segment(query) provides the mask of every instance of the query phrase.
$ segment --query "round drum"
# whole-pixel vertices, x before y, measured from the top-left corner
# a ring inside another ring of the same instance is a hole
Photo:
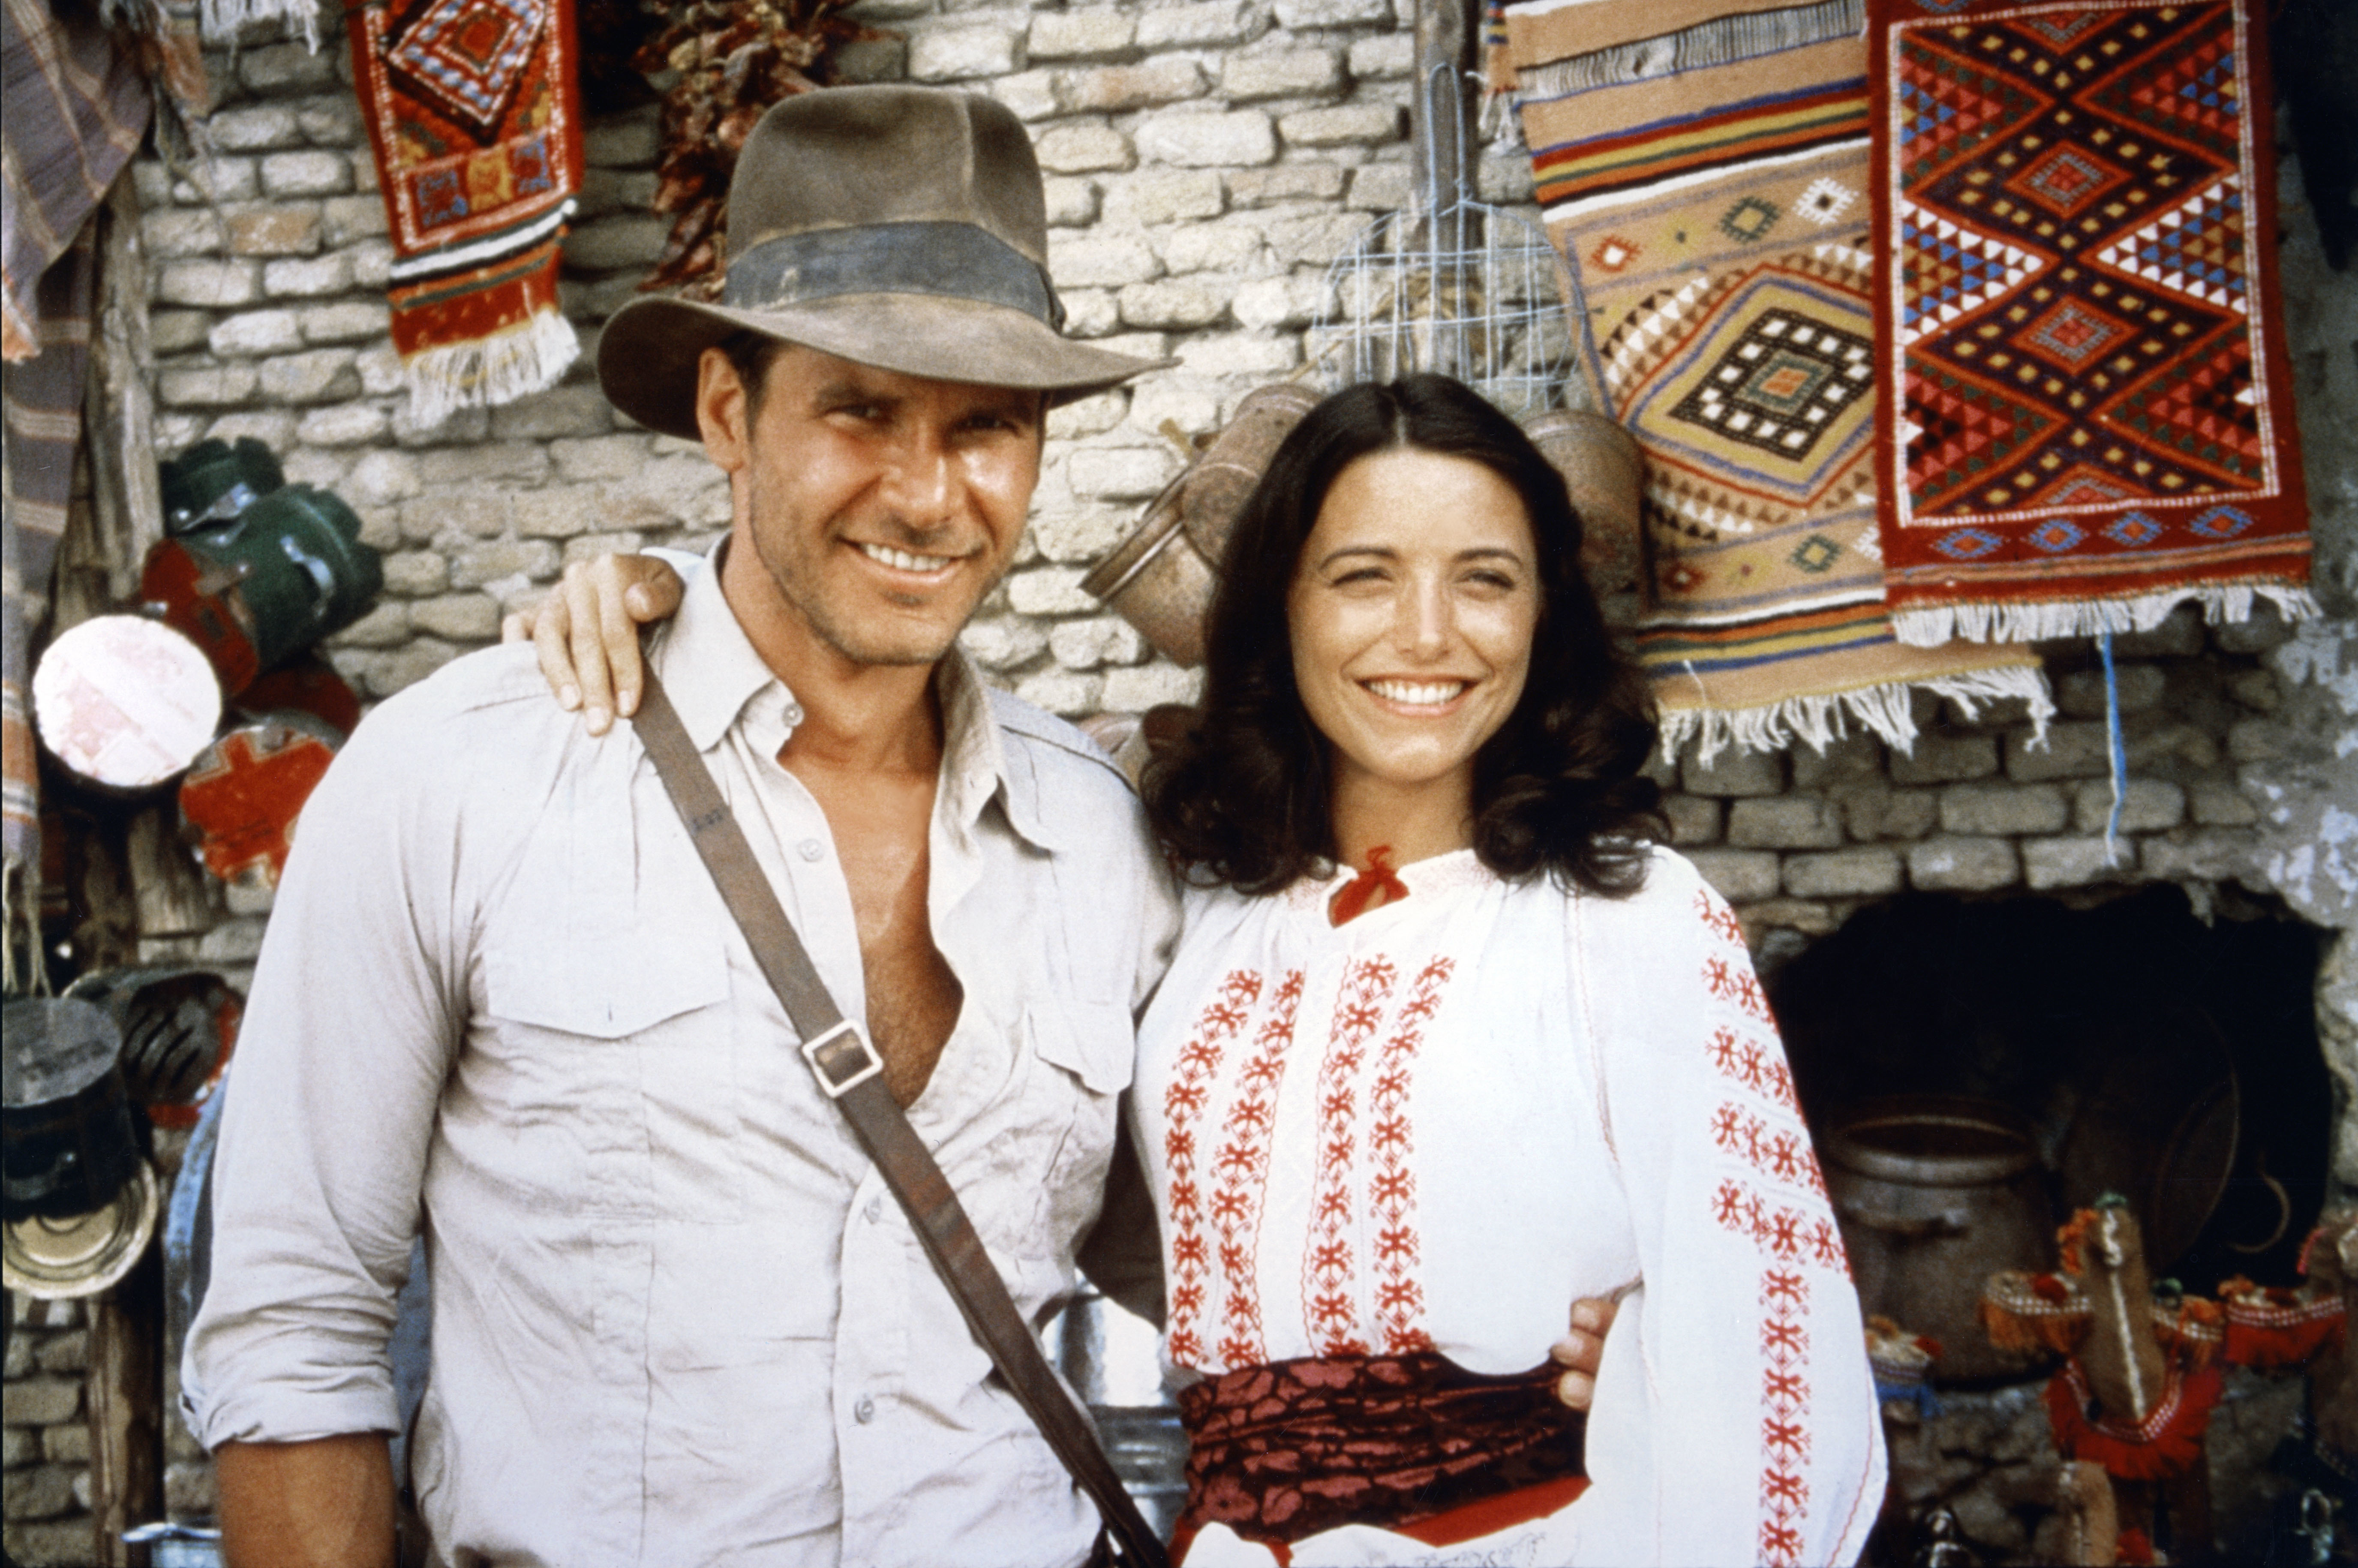
[[[221,685],[204,654],[187,637],[162,623],[135,616],[114,615],[92,618],[59,634],[43,653],[32,679],[35,720],[44,744],[70,773],[103,789],[131,793],[156,787],[182,772],[211,739],[222,714]]]

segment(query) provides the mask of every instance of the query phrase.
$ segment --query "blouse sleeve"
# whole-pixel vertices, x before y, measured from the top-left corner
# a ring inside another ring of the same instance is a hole
[[[1556,1515],[1440,1551],[1359,1527],[1295,1543],[1295,1563],[1818,1564],[1855,1562],[1876,1518],[1885,1481],[1885,1455],[1855,1292],[1773,1022],[1733,913],[1683,860],[1658,854],[1647,890],[1627,903],[1576,897],[1570,910],[1573,1005],[1600,1104],[1600,1127],[1627,1198],[1642,1276],[1607,1337],[1585,1444],[1590,1488]]]

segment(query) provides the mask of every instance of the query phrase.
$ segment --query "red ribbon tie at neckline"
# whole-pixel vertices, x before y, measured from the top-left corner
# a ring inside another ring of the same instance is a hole
[[[1379,892],[1384,893],[1386,903],[1407,897],[1410,890],[1401,882],[1389,860],[1392,852],[1390,845],[1379,845],[1368,850],[1368,869],[1358,873],[1334,895],[1330,907],[1330,923],[1336,927],[1348,923],[1367,911]]]

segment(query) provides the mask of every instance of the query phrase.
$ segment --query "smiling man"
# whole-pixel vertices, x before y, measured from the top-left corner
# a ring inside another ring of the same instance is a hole
[[[431,1378],[414,1436],[412,1474],[435,1561],[464,1563],[1075,1564],[1089,1554],[1098,1519],[971,1337],[871,1162],[793,1047],[794,1033],[634,736],[600,741],[551,701],[528,646],[476,654],[385,704],[358,731],[308,807],[260,963],[215,1172],[212,1285],[191,1336],[185,1379],[194,1432],[217,1452],[227,1551],[234,1565],[390,1561],[395,1411],[384,1346],[413,1236],[425,1235],[434,1304]],[[1133,798],[1113,768],[1069,727],[982,687],[954,639],[1018,549],[1051,398],[1112,384],[1150,366],[1065,340],[1045,266],[1042,181],[1021,124],[989,99],[910,88],[809,93],[773,110],[746,143],[730,196],[730,265],[723,304],[636,301],[607,325],[598,367],[611,400],[649,428],[699,439],[730,482],[732,527],[650,657],[845,1015],[866,1022],[889,1088],[959,1194],[1020,1311],[1038,1323],[1071,1291],[1076,1247],[1098,1214],[1140,1008],[1163,969],[1176,913]]]

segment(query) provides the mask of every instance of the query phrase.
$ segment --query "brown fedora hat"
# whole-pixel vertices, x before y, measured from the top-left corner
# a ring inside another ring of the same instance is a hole
[[[601,387],[614,406],[650,429],[697,439],[694,401],[700,351],[745,329],[861,363],[933,379],[1071,394],[1109,386],[1161,364],[1076,343],[1060,333],[1063,312],[1046,271],[1044,197],[1036,157],[1020,120],[996,100],[948,90],[885,85],[824,89],[791,97],[767,112],[745,141],[730,189],[727,281],[719,305],[652,296],[629,302],[606,323],[597,355]]]

